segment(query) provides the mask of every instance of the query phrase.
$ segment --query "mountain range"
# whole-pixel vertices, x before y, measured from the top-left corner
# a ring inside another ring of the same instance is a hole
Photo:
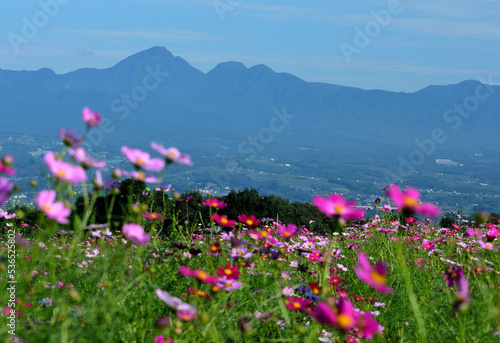
[[[91,150],[104,151],[124,145],[145,148],[152,141],[177,146],[195,157],[214,156],[201,162],[203,166],[217,165],[220,170],[231,169],[234,164],[247,167],[262,157],[285,161],[317,163],[327,167],[329,163],[369,165],[381,168],[369,175],[382,183],[402,181],[417,174],[435,170],[436,159],[456,161],[466,166],[479,165],[469,173],[484,169],[490,183],[500,183],[490,172],[489,168],[500,164],[499,148],[500,142],[500,86],[488,84],[489,75],[484,75],[484,82],[469,80],[454,85],[430,86],[413,93],[367,90],[345,86],[305,81],[291,74],[275,72],[264,64],[248,68],[240,62],[223,62],[207,73],[201,72],[180,57],[176,57],[163,47],[154,47],[133,55],[106,69],[85,68],[59,75],[48,69],[33,71],[13,71],[0,69],[0,114],[2,122],[0,134],[25,134],[38,137],[42,140],[56,137],[59,127],[83,129],[80,113],[82,108],[87,106],[98,111],[105,119],[100,128],[90,132],[87,138]],[[337,168],[332,168],[331,175],[325,170],[317,171],[321,178],[334,179]],[[482,174],[473,174],[474,178],[481,178]]]

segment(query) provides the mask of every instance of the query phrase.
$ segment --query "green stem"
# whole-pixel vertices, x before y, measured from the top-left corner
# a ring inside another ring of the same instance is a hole
[[[409,271],[408,271],[404,257],[402,251],[402,244],[397,244],[397,254],[399,267],[401,268],[404,277],[406,289],[411,306],[419,328],[419,342],[427,342],[427,334],[424,320],[423,319],[412,284]]]

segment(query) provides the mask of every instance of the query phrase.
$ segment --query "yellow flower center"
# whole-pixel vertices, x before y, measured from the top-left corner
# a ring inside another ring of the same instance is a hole
[[[136,162],[136,164],[141,165],[145,162],[144,161],[142,158],[138,158]]]
[[[340,205],[335,205],[334,207],[334,211],[337,213],[341,213],[343,211],[344,207],[345,206],[338,204]]]
[[[302,305],[298,302],[294,302],[293,305],[294,308],[300,308],[301,306]]]
[[[57,176],[61,178],[64,178],[67,174],[66,172],[62,170],[58,170],[57,172]]]
[[[230,269],[226,269],[228,268],[224,269],[224,273],[227,275],[231,275],[232,274],[232,270]]]
[[[47,204],[45,205],[43,205],[43,209],[46,211],[50,211],[51,210],[51,206]]]
[[[340,326],[340,327],[345,328],[347,328],[351,326],[353,320],[352,319],[352,318],[344,314],[340,314],[337,319]]]
[[[414,207],[418,204],[417,199],[409,197],[405,197],[404,200],[404,204],[408,207]]]
[[[252,226],[253,225],[253,221],[249,219],[247,219],[246,222],[247,225]]]
[[[221,217],[221,221],[223,224],[227,224],[228,223],[228,219],[224,217],[222,219]]]
[[[385,283],[386,278],[385,276],[381,274],[376,271],[372,271],[371,276],[372,278],[375,282],[380,284]]]

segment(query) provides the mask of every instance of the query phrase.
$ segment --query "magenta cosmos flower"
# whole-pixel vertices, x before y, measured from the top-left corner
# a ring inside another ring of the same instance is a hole
[[[253,227],[258,226],[260,222],[260,220],[256,218],[256,216],[252,214],[252,215],[249,216],[245,214],[240,214],[242,215],[238,216],[238,220],[242,223],[248,226]]]
[[[227,207],[228,204],[215,198],[211,199],[207,199],[201,203],[203,204],[201,205],[218,209],[222,209],[226,207]]]
[[[212,215],[209,217],[219,224],[223,226],[230,227],[232,227],[236,225],[236,222],[237,221],[228,219],[227,216],[223,215],[216,214]]]
[[[320,302],[317,307],[317,309],[312,311],[311,314],[317,321],[323,324],[335,327],[343,331],[348,331],[354,328],[357,324],[357,320],[359,316],[359,312],[355,311],[353,306],[347,299],[340,298],[337,304],[335,309],[333,309],[325,302]]]
[[[15,169],[11,168],[10,168],[14,161],[14,159],[12,155],[4,155],[0,161],[0,173],[11,175],[15,175],[16,173]]]
[[[55,201],[56,197],[56,190],[43,190],[36,196],[35,200],[40,210],[44,212],[47,217],[56,221],[61,224],[66,224],[69,222],[68,217],[71,213],[71,211],[69,208],[65,207],[64,203]]]
[[[286,226],[280,224],[279,226],[279,230],[275,233],[281,236],[285,239],[287,240],[292,238],[297,235],[299,231],[295,224],[289,224]]]
[[[10,192],[14,186],[14,183],[10,182],[5,178],[4,177],[0,177],[0,206],[1,206],[7,201],[10,196]]]
[[[306,311],[311,304],[311,301],[300,297],[287,297],[285,303],[285,307],[290,310],[295,310]]]
[[[335,217],[342,218],[348,220],[354,220],[360,218],[364,216],[364,210],[354,208],[356,201],[346,201],[342,195],[336,194],[331,194],[328,198],[324,198],[320,196],[315,196],[313,199],[313,203],[319,210],[325,214],[330,217]]]
[[[190,155],[185,154],[181,154],[179,150],[175,147],[171,147],[167,149],[160,144],[153,142],[151,144],[151,148],[156,151],[163,156],[167,162],[168,163],[172,163],[174,162],[190,166],[194,165],[193,164]]]
[[[381,262],[378,263],[373,267],[364,253],[359,253],[357,257],[359,265],[355,268],[355,272],[360,280],[361,280],[379,292],[388,294],[392,292],[392,289],[386,285],[387,272],[386,270],[387,268],[385,264]]]
[[[394,185],[392,185],[387,188],[386,193],[396,205],[405,211],[409,213],[414,213],[431,217],[439,216],[441,213],[440,209],[436,206],[432,204],[428,203],[422,204],[419,202],[420,196],[418,189],[410,187],[408,187],[404,193],[401,189]]]
[[[184,266],[180,266],[179,268],[179,272],[183,275],[187,276],[194,277],[205,283],[210,284],[214,284],[218,282],[219,278],[212,276],[208,274],[202,270],[196,269],[198,270],[191,270],[188,268]]]
[[[124,224],[122,230],[127,239],[131,241],[133,243],[141,245],[144,245],[148,243],[150,238],[148,234],[144,231],[143,227],[137,224],[131,223],[127,223],[129,224]]]
[[[90,110],[89,108],[85,107],[82,111],[82,117],[85,123],[88,127],[95,127],[99,125],[101,123],[102,119],[98,112]]]
[[[58,160],[53,152],[48,152],[44,157],[44,161],[47,166],[52,173],[58,180],[67,182],[72,184],[76,184],[87,180],[87,176],[84,169],[80,166],[75,166],[60,160]]]
[[[144,169],[150,171],[156,171],[154,172],[161,171],[164,167],[164,161],[159,158],[151,158],[149,153],[144,152],[138,149],[132,149],[126,146],[122,146],[121,151],[125,156],[136,168],[140,169]]]

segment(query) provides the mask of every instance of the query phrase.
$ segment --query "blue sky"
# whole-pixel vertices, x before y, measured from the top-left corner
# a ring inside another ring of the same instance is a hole
[[[11,70],[36,70],[43,67],[51,68],[59,74],[85,67],[108,68],[130,55],[153,46],[163,46],[205,73],[222,61],[241,61],[248,67],[263,63],[278,72],[288,72],[308,81],[316,81],[372,89],[412,92],[431,84],[446,84],[457,83],[467,79],[488,79],[500,85],[500,2],[496,0],[421,0],[305,1],[217,0],[18,0],[12,1],[0,0],[0,68]]]

